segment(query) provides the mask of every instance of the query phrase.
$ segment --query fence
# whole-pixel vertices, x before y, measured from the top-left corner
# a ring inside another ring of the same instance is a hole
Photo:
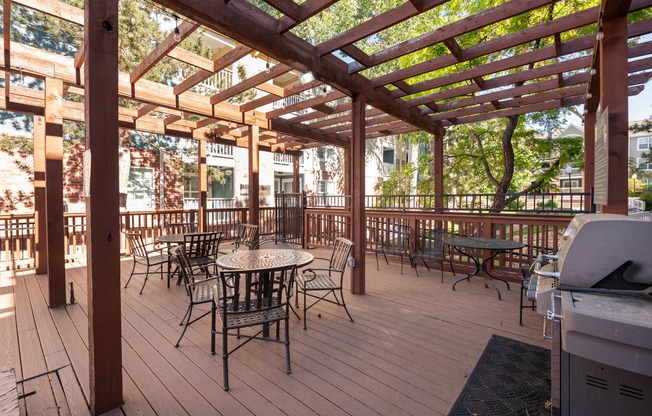
[[[397,224],[409,225],[412,231],[411,242],[416,241],[418,234],[431,229],[444,229],[454,233],[520,240],[529,246],[557,248],[559,236],[572,217],[550,213],[546,215],[479,214],[450,212],[440,212],[432,210],[414,210],[409,212],[375,209],[367,209],[367,226],[371,229],[379,229]],[[305,199],[313,206],[305,209],[303,219],[304,245],[309,246],[330,247],[338,236],[351,237],[351,226],[350,197],[336,197],[310,196]],[[33,215],[0,216],[0,269],[12,269],[34,267],[34,248],[35,244]],[[197,212],[192,210],[121,212],[120,217],[121,230],[140,231],[148,242],[153,242],[163,231],[165,224],[176,222],[197,222]],[[66,213],[64,239],[65,255],[68,260],[86,256],[86,219],[83,213]],[[236,237],[237,224],[248,222],[248,208],[228,208],[224,209],[207,209],[207,231],[222,231],[225,239]],[[494,261],[492,267],[514,273],[525,262],[529,261],[527,249],[512,255],[500,255]],[[277,221],[275,207],[261,207],[260,212],[260,235],[271,235],[276,233]],[[457,264],[470,265],[469,260],[456,253],[454,260]],[[368,236],[366,250],[374,251],[374,240]],[[127,247],[123,237],[121,243],[122,251]]]
[[[442,229],[455,234],[498,238],[519,241],[526,245],[523,249],[497,256],[489,267],[509,276],[520,276],[520,268],[531,262],[532,247],[542,247],[558,250],[559,239],[572,217],[564,215],[526,215],[500,214],[488,215],[420,212],[398,213],[394,211],[367,211],[366,219],[367,233],[366,251],[372,252],[378,248],[377,241],[372,235],[380,230],[396,229],[396,226],[409,226],[411,230],[410,240],[412,247],[419,235],[427,234],[429,230]],[[351,223],[351,213],[344,210],[335,212],[329,209],[307,209],[304,219],[306,246],[330,247],[338,236],[350,237]],[[453,258],[456,269],[471,270],[473,266],[471,259],[455,252]]]
[[[578,214],[592,211],[585,209],[585,204],[591,200],[591,193],[567,193],[505,194],[455,194],[433,195],[373,195],[364,197],[367,209],[395,210],[434,210],[438,211],[483,213],[494,212],[494,207],[505,202],[504,206],[500,211],[504,213],[535,213]],[[436,208],[439,204],[440,208]]]

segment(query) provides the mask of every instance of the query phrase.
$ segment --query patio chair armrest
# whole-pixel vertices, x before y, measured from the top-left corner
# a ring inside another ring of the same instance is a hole
[[[329,268],[310,268],[302,271],[302,274],[312,273],[313,277],[308,279],[304,278],[304,281],[310,281],[315,279],[313,278],[316,278],[317,273],[315,272],[320,271],[328,272],[329,276],[332,272],[338,272],[340,271],[335,269]]]

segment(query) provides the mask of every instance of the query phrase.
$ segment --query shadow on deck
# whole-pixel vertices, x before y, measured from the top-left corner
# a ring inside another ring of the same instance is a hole
[[[518,326],[518,285],[513,284],[510,292],[502,285],[503,302],[498,300],[492,288],[486,289],[481,278],[461,283],[452,291],[453,275],[448,273],[440,284],[440,270],[420,271],[420,278],[408,267],[399,275],[399,264],[384,265],[377,271],[374,257],[367,255],[366,295],[360,296],[347,295],[347,305],[356,322],[350,323],[343,309],[322,302],[308,312],[309,328],[304,332],[301,322],[291,315],[291,341],[292,375],[285,374],[283,346],[253,341],[230,358],[230,392],[223,392],[221,355],[210,356],[210,318],[206,317],[189,328],[179,348],[173,347],[181,330],[179,323],[187,308],[186,294],[181,285],[166,289],[165,279],[151,278],[142,296],[138,294],[140,280],[122,290],[123,376],[125,404],[111,414],[206,415],[313,415],[420,415],[447,414],[493,333],[546,347],[541,338],[542,317],[531,311],[524,311],[524,326]],[[0,351],[0,366],[15,367],[17,380],[29,380],[19,386],[19,392],[37,392],[21,401],[21,414],[88,414],[88,366],[86,290],[86,267],[77,261],[67,265],[67,282],[74,282],[76,304],[50,311],[45,302],[47,279],[28,271],[4,272],[0,276],[0,338],[4,344]],[[122,259],[122,285],[126,281],[132,264],[130,259]]]

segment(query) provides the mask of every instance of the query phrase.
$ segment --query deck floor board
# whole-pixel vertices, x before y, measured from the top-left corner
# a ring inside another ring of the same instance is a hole
[[[136,277],[122,293],[123,394],[125,403],[111,415],[289,415],[446,415],[493,333],[546,347],[541,337],[542,317],[531,311],[524,311],[524,326],[518,325],[518,285],[513,285],[510,291],[499,281],[503,302],[479,277],[459,284],[456,291],[451,290],[455,276],[446,271],[444,284],[440,282],[440,271],[420,269],[420,278],[407,265],[401,275],[399,263],[382,264],[377,272],[374,256],[367,256],[366,295],[353,296],[345,290],[347,304],[355,322],[350,322],[343,309],[323,302],[308,311],[308,329],[303,331],[303,322],[291,316],[290,323],[292,374],[286,375],[283,345],[253,341],[229,358],[231,391],[223,392],[221,339],[218,334],[216,355],[210,355],[210,316],[205,317],[191,325],[178,348],[173,347],[182,329],[179,324],[187,308],[186,290],[173,279],[171,289],[157,276],[152,276],[140,296],[141,277]],[[58,372],[24,387],[46,392],[36,403],[21,403],[21,414],[37,414],[36,405],[42,410],[54,406],[55,414],[88,414],[88,338],[86,272],[83,259],[67,264],[67,281],[73,283],[77,303],[62,308],[47,309],[47,278],[28,271],[2,273],[3,282],[14,282],[10,291],[5,284],[2,293],[16,298],[13,317],[0,316],[0,331],[13,339],[3,341],[2,364],[17,367],[17,377],[31,376],[63,366]],[[123,259],[121,266],[121,286],[125,284],[132,267],[131,259]],[[229,340],[232,346],[242,341],[234,338]],[[325,255],[327,251],[313,250],[316,255]]]

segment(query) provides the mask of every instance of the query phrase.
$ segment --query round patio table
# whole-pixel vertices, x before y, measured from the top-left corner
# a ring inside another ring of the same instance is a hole
[[[455,281],[453,285],[453,291],[458,283],[464,280],[469,281],[471,277],[479,274],[482,269],[484,279],[487,285],[492,286],[495,290],[499,300],[502,300],[499,289],[493,283],[494,279],[504,282],[507,286],[508,290],[510,289],[509,284],[506,280],[492,274],[488,271],[487,266],[492,259],[502,253],[523,248],[524,244],[518,241],[493,238],[470,237],[454,236],[447,235],[442,238],[443,241],[451,246],[457,251],[473,260],[475,266],[475,270],[466,276]],[[486,250],[492,253],[480,262],[480,254],[475,250]]]
[[[302,267],[312,262],[315,259],[313,255],[304,251],[285,249],[262,249],[258,250],[248,250],[238,251],[220,256],[216,262],[218,267],[230,270],[244,269],[255,270],[262,270],[276,267],[280,267],[294,265],[298,267]]]
[[[216,261],[218,267],[230,270],[264,270],[277,267],[281,267],[295,265],[298,267],[302,267],[312,262],[315,257],[311,254],[303,251],[288,249],[261,249],[257,250],[250,250],[238,251],[221,256]],[[269,328],[266,326],[263,330],[263,337],[269,337]]]

